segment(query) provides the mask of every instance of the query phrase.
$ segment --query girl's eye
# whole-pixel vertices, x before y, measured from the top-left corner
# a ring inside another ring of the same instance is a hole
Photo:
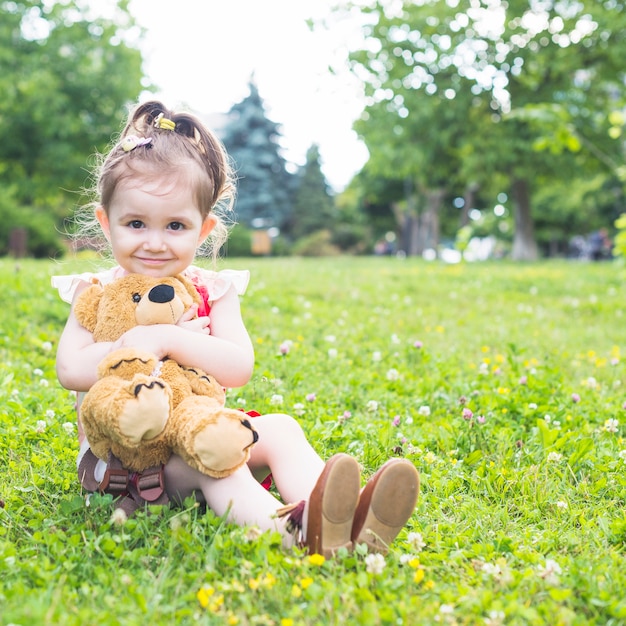
[[[180,222],[171,222],[169,226],[170,229],[176,231],[182,230],[184,229],[184,225]]]
[[[132,229],[141,229],[143,226],[143,222],[139,220],[133,220],[127,225]]]

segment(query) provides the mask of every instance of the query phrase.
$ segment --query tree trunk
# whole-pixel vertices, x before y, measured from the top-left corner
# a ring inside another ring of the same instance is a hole
[[[469,213],[475,207],[477,194],[480,186],[476,183],[469,183],[465,189],[464,198],[464,203],[461,211],[460,224],[461,228],[470,224],[470,220]]]
[[[534,225],[531,214],[529,187],[526,180],[515,179],[512,184],[512,194],[514,209],[514,224],[515,228],[512,253],[512,258],[515,260],[532,261],[538,259],[538,251],[534,235]]]

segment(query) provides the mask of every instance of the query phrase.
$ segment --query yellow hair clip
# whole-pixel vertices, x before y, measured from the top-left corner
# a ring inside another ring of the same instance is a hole
[[[154,119],[154,126],[161,129],[168,130],[174,130],[176,126],[175,122],[167,118],[165,118],[163,113],[161,113]]]

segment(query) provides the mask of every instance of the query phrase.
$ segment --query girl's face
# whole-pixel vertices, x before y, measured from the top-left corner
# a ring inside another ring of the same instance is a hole
[[[96,211],[96,216],[112,248],[113,255],[119,265],[129,273],[138,273],[158,278],[182,273],[193,262],[197,249],[215,226],[215,219],[211,214],[203,219],[193,197],[191,185],[174,180],[156,181],[147,179],[139,182],[122,181],[114,193],[107,213],[101,206]]]

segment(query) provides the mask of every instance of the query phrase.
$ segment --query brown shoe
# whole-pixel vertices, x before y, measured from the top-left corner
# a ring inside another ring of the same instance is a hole
[[[302,536],[302,519],[305,508],[305,501],[283,507],[277,513],[277,517],[287,517],[286,524],[287,530],[299,538],[301,543],[307,547],[310,554],[318,553],[328,558],[332,556],[342,547],[352,549],[351,534],[354,516],[359,498],[360,486],[360,472],[358,464],[353,457],[341,453],[335,455],[328,460],[309,498],[306,537]]]
[[[416,469],[408,460],[395,458],[388,461],[372,476],[361,493],[352,528],[351,538],[354,545],[365,543],[371,552],[386,553],[390,545],[411,516],[415,508],[419,492],[419,475]]]

